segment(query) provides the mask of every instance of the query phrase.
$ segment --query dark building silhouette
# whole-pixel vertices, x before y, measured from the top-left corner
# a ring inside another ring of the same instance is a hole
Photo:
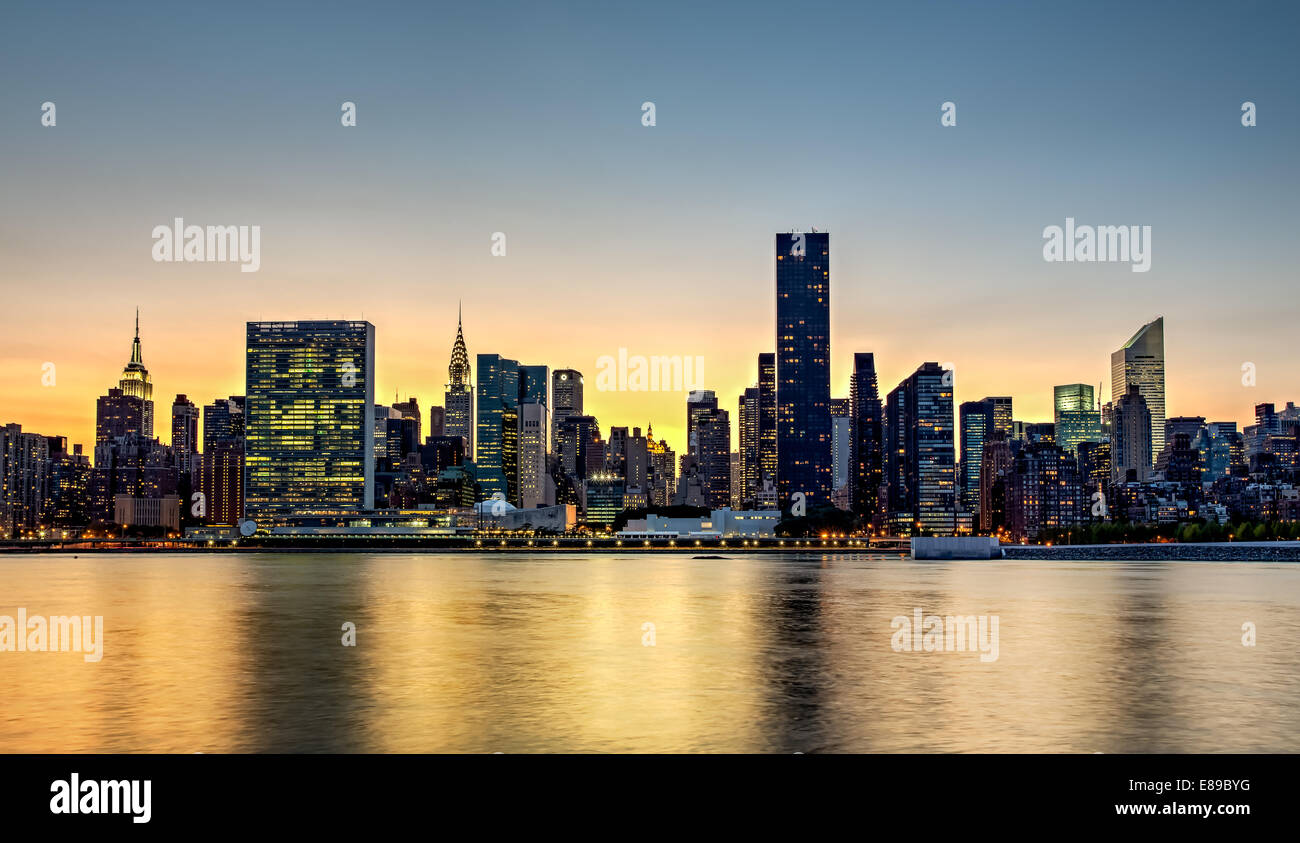
[[[823,231],[803,234],[777,234],[775,238],[776,286],[777,480],[780,503],[787,507],[794,494],[803,494],[807,504],[830,504],[833,485],[832,437],[830,409],[830,322],[829,235]]]
[[[883,479],[883,409],[879,396],[877,375],[874,363],[874,353],[854,354],[854,368],[850,386],[851,437],[852,442],[851,461],[852,511],[866,519],[874,519],[881,511],[879,492]]]

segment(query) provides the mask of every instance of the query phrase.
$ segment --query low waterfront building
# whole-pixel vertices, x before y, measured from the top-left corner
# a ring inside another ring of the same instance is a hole
[[[646,518],[629,521],[626,528],[617,535],[621,537],[665,537],[692,538],[698,537],[747,538],[773,537],[775,526],[782,519],[778,510],[734,510],[723,508],[712,511],[709,517],[676,517],[648,514]]]

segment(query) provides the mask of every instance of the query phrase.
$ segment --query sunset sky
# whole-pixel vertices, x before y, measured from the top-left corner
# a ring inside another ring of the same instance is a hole
[[[243,391],[244,322],[265,319],[363,318],[377,325],[377,401],[416,395],[423,407],[441,403],[460,299],[468,349],[586,373],[588,411],[609,425],[645,426],[683,448],[684,393],[597,392],[596,359],[607,354],[703,356],[705,383],[735,416],[737,395],[756,378],[756,354],[775,349],[773,233],[814,228],[831,232],[832,390],[846,397],[853,352],[875,351],[882,396],[925,360],[955,363],[956,402],[1009,393],[1019,420],[1050,420],[1053,384],[1092,382],[1109,398],[1109,354],[1154,316],[1165,316],[1168,414],[1249,421],[1255,402],[1298,400],[1296,227],[1300,217],[1300,65],[1293,56],[1299,13],[1292,4],[1095,3],[681,4],[434,4],[223,4],[203,9],[160,3],[82,4],[6,2],[0,15],[0,281],[5,309],[0,345],[0,422],[93,445],[95,404],[128,359],[136,306],[164,442],[172,397],[181,391],[200,404]],[[261,271],[243,274],[235,263],[154,263],[151,230],[178,217],[197,225],[261,225]],[[1123,263],[1045,263],[1042,230],[1070,218],[1091,225],[1151,225],[1151,271],[1135,274]],[[342,102],[356,102],[358,126],[340,126]],[[1256,103],[1258,126],[1241,126],[1242,102]],[[943,102],[956,103],[957,126],[939,125]],[[57,126],[40,125],[44,101],[56,103]],[[642,126],[642,102],[655,102],[657,126]],[[507,256],[489,253],[496,231],[507,234]],[[1242,386],[1242,364],[1254,363],[1258,385]],[[56,385],[42,386],[43,363],[55,363]]]

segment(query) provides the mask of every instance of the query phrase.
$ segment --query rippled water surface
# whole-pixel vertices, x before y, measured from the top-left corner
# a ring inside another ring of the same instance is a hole
[[[78,653],[0,652],[0,752],[906,752],[1005,752],[1300,751],[1300,565],[1239,563],[925,562],[868,554],[758,555],[715,560],[664,554],[247,554],[0,556],[0,615],[103,615],[104,658],[90,664]],[[982,662],[978,652],[896,652],[891,619],[924,614],[998,616],[998,660]],[[344,622],[356,624],[356,647],[342,646]],[[1256,646],[1243,646],[1244,623],[1255,624]]]

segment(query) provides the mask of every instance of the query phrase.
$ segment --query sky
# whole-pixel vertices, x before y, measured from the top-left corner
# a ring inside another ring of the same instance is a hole
[[[882,396],[926,360],[953,364],[956,402],[1012,394],[1018,420],[1050,420],[1053,384],[1098,383],[1109,399],[1109,355],[1152,317],[1165,316],[1168,414],[1250,421],[1255,403],[1298,400],[1296,223],[1300,218],[1300,64],[1294,57],[1300,7],[1285,3],[690,3],[224,4],[7,2],[0,9],[0,287],[6,311],[0,339],[0,422],[93,445],[95,399],[116,383],[129,354],[136,306],[163,440],[172,396],[183,392],[198,404],[242,391],[245,321],[361,317],[377,325],[377,401],[416,395],[422,407],[441,403],[460,301],[468,350],[585,372],[587,408],[603,426],[646,426],[683,448],[684,393],[597,391],[597,359],[626,353],[703,358],[703,382],[735,416],[737,395],[756,380],[756,355],[775,349],[774,233],[830,231],[832,394],[847,397],[853,352],[875,351]],[[235,263],[154,262],[152,230],[180,216],[189,224],[261,226],[261,269],[244,274]],[[1137,274],[1125,263],[1047,263],[1042,231],[1070,217],[1082,225],[1151,225],[1151,269]],[[342,102],[356,103],[357,126],[341,126]],[[942,103],[955,103],[956,126],[940,125]],[[1241,125],[1244,101],[1255,102],[1257,126]],[[43,102],[56,103],[56,126],[41,125]],[[655,103],[655,126],[642,125],[642,102]],[[494,232],[506,234],[506,255],[492,255]]]

